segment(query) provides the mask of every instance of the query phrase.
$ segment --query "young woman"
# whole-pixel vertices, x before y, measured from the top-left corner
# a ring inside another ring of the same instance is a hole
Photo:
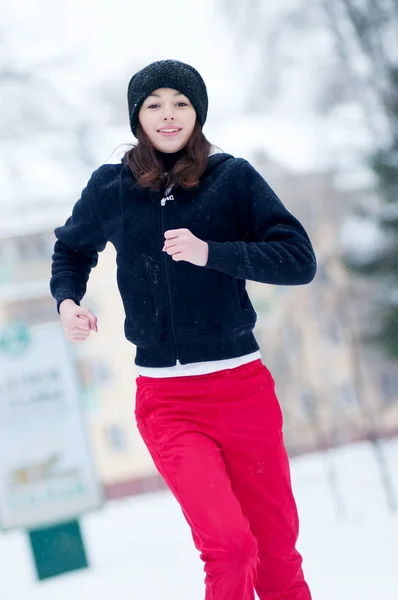
[[[310,600],[311,596],[302,571],[302,559],[295,547],[298,534],[298,517],[290,479],[289,465],[282,434],[282,418],[272,376],[262,361],[253,331],[257,317],[244,286],[246,280],[278,285],[305,285],[315,277],[316,261],[309,238],[298,220],[287,210],[259,173],[245,160],[222,153],[214,154],[202,131],[207,116],[208,100],[205,82],[194,68],[178,61],[166,60],[149,65],[132,78],[128,88],[129,124],[139,143],[125,155],[120,165],[106,164],[94,172],[65,225],[56,229],[51,286],[69,342],[83,342],[97,326],[96,316],[78,304],[84,296],[89,273],[109,240],[117,250],[117,279],[126,314],[125,335],[136,347],[137,382],[136,415],[139,430],[158,470],[181,506],[205,566],[206,600],[253,600],[255,589],[261,600]]]

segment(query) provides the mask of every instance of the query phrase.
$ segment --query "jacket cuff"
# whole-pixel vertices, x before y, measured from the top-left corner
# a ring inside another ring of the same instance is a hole
[[[240,258],[240,242],[223,242],[207,241],[208,247],[208,260],[205,267],[217,270],[233,277],[238,277]]]
[[[73,277],[69,276],[56,277],[51,280],[50,286],[51,292],[57,303],[57,311],[59,314],[60,305],[64,300],[69,299],[73,300],[78,306],[85,293],[85,284]]]
[[[69,299],[73,300],[76,303],[74,304],[80,305],[80,300],[77,299],[77,297],[71,297],[71,295],[68,295],[68,296],[58,299],[57,300],[57,311],[59,315],[60,313],[60,306],[63,301]]]

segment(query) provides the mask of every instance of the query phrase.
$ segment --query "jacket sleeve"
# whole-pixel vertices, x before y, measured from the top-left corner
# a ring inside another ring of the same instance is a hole
[[[57,303],[57,310],[64,299],[73,299],[78,305],[85,294],[87,283],[91,269],[96,266],[98,259],[98,253],[105,248],[107,241],[102,228],[96,202],[95,172],[94,172],[80,198],[76,203],[70,216],[64,225],[55,229],[56,240],[52,260],[50,287],[51,292]]]
[[[241,159],[241,164],[238,170],[236,188],[237,217],[241,228],[245,233],[245,241],[222,242],[208,241],[209,251],[207,267],[237,278],[278,285],[299,285],[311,282],[316,274],[316,258],[309,237],[301,224],[285,207],[261,175],[245,160]]]

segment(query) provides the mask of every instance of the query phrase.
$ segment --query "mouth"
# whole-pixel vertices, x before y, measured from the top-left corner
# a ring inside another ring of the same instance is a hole
[[[167,127],[163,128],[156,131],[161,135],[165,137],[171,137],[175,136],[179,134],[181,130],[181,128],[173,127]]]

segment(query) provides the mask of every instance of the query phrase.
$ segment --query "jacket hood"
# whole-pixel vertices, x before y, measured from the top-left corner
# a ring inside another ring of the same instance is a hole
[[[210,155],[209,158],[207,166],[205,170],[205,174],[207,174],[211,172],[223,163],[234,158],[233,156],[227,153],[226,153],[221,152]]]

